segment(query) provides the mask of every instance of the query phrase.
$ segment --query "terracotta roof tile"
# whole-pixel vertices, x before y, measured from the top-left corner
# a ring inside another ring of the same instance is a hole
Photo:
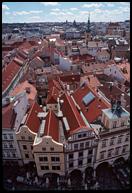
[[[63,82],[80,82],[80,75],[78,74],[75,74],[71,75],[64,75],[60,76],[60,80]]]
[[[101,110],[109,107],[108,103],[107,105],[101,98],[101,101],[99,101],[99,98],[96,92],[95,91],[93,92],[93,90],[85,84],[85,85],[76,90],[73,94],[73,96],[78,105],[80,106],[81,110],[88,121],[90,123],[91,123],[97,119],[102,113],[102,111]],[[91,92],[94,94],[95,98],[91,103],[86,106],[85,105],[82,100],[83,98],[88,92]]]
[[[17,85],[14,89],[10,94],[10,96],[14,96],[23,91],[23,90],[27,90],[27,94],[28,99],[33,100],[35,100],[37,93],[36,88],[31,84],[27,82],[29,81],[25,81]],[[28,92],[29,89],[31,91]]]
[[[45,120],[46,120],[44,132],[44,135],[50,136],[56,141],[60,140],[59,139],[59,120],[56,116],[52,110],[50,110],[47,115]]]
[[[26,120],[25,125],[27,125],[29,129],[35,133],[37,133],[40,125],[39,117],[38,119],[37,115],[38,113],[43,111],[41,107],[36,103],[38,102],[34,102],[32,105],[31,110],[30,108],[29,113]]]
[[[47,103],[52,104],[57,103],[57,99],[59,96],[59,91],[54,85],[51,90],[49,92],[47,99]]]
[[[70,96],[66,93],[65,92],[63,96],[62,94],[61,100],[62,98],[64,102],[62,105],[62,111],[64,115],[67,119],[68,123],[70,127],[70,133],[72,132],[79,127],[85,127],[86,125],[83,120],[76,107],[72,99],[71,100],[71,96]]]
[[[2,91],[4,91],[11,83],[13,79],[20,69],[21,67],[13,60],[12,62],[7,65],[6,69],[3,69],[2,72]]]

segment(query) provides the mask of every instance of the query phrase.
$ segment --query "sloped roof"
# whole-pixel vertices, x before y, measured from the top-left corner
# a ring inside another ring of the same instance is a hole
[[[27,125],[29,129],[35,133],[37,133],[40,125],[39,117],[38,119],[37,115],[38,113],[43,111],[41,107],[36,103],[38,102],[34,102],[32,105],[31,110],[30,108],[29,113],[26,120],[25,125]]]
[[[73,96],[78,105],[80,106],[81,110],[88,121],[90,123],[91,123],[97,119],[102,113],[102,111],[101,110],[109,107],[109,105],[105,103],[107,102],[105,102],[102,98],[100,102],[98,95],[96,95],[98,94],[94,92],[96,91],[94,91],[89,87],[88,86],[86,83],[85,85],[77,89],[73,94]],[[92,102],[85,106],[85,105],[82,100],[84,96],[90,92],[93,93],[95,97],[95,98]]]
[[[61,98],[64,101],[62,105],[62,110],[63,114],[67,119],[68,123],[70,127],[70,132],[71,132],[78,128],[79,127],[85,127],[86,125],[83,120],[76,107],[72,99],[71,100],[71,96],[70,96],[66,93],[64,93]]]
[[[15,76],[19,71],[21,67],[13,60],[12,62],[7,65],[6,69],[3,69],[2,72],[2,92],[10,85],[13,80]]]
[[[45,120],[46,122],[45,124],[44,135],[50,136],[56,141],[60,140],[59,139],[59,120],[56,116],[52,110],[49,110],[48,114],[47,115]]]

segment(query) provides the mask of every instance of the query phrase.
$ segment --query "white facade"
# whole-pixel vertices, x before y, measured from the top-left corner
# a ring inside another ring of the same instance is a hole
[[[76,169],[78,169],[83,172],[84,172],[87,167],[94,167],[94,165],[96,154],[97,143],[98,139],[95,136],[95,134],[93,130],[88,131],[88,129],[84,130],[85,129],[81,129],[73,135],[68,139],[68,142],[67,147],[65,151],[65,156],[66,164],[65,162],[66,168],[66,172],[70,173],[71,172]]]
[[[102,112],[102,123],[104,124],[104,128],[100,130],[100,139],[99,141],[97,150],[95,167],[97,167],[99,164],[103,162],[108,162],[111,166],[117,158],[122,157],[126,160],[128,159],[130,151],[130,126],[128,122],[130,114],[124,109],[121,115],[121,117],[119,117],[115,114],[111,112],[111,109],[104,109]]]
[[[9,128],[2,128],[2,143],[3,157],[3,161],[18,161],[19,163],[20,165],[21,163],[21,156],[20,151],[16,138],[15,131],[13,129]]]
[[[121,71],[117,66],[113,64],[114,65],[108,66],[108,67],[104,69],[104,74],[106,74],[107,76],[111,76],[110,75],[119,81],[124,82],[126,81],[124,80],[126,80]]]
[[[72,63],[73,62],[69,60],[69,58],[64,57],[60,56],[59,59],[60,63],[59,64],[60,69],[63,70],[70,71],[71,69]]]

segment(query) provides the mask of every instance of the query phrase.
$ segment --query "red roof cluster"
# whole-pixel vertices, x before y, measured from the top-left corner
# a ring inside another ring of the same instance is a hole
[[[103,99],[100,100],[99,97],[96,92],[91,89],[91,88],[86,85],[88,84],[85,84],[85,85],[76,90],[73,94],[73,96],[78,105],[80,106],[81,110],[86,118],[87,118],[88,122],[91,123],[97,119],[102,113],[102,109],[108,108],[110,107],[109,105],[105,103]],[[84,96],[86,96],[90,91],[93,95],[94,93],[95,98],[91,103],[86,106],[85,105],[82,100]]]
[[[71,59],[74,61],[79,60],[77,61],[86,62],[94,62],[95,60],[96,59],[92,56],[88,54],[83,54],[85,55],[74,55],[70,56],[70,60]]]
[[[63,93],[65,94],[60,98],[64,101],[62,105],[62,111],[65,117],[67,118],[69,126],[70,126],[70,133],[74,131],[76,129],[80,127],[86,127],[86,125],[83,120],[76,107],[72,99],[71,100],[71,95],[70,97],[67,93]]]
[[[80,74],[69,74],[71,75],[67,74],[69,75],[64,75],[60,76],[60,80],[63,82],[69,82],[67,83],[72,82],[80,82]]]
[[[25,90],[27,91],[27,96],[28,100],[35,100],[37,93],[36,89],[32,84],[28,83],[27,79],[26,81],[23,82],[17,85],[14,89],[10,94],[12,96],[14,96],[21,92]]]
[[[46,120],[44,132],[44,135],[50,136],[56,141],[60,140],[59,139],[59,120],[56,116],[52,110],[49,110],[48,114],[47,115],[45,120]]]
[[[51,104],[57,103],[57,99],[59,96],[60,92],[62,89],[60,83],[54,79],[50,79],[48,83],[49,90],[48,93],[49,93],[47,99],[47,105],[48,103]]]
[[[8,64],[6,68],[2,70],[2,92],[10,85],[13,79],[19,71],[21,67],[17,64],[18,63],[13,60],[12,62]]]
[[[35,133],[37,133],[39,128],[40,124],[39,118],[37,117],[38,113],[43,111],[41,107],[36,103],[38,102],[34,102],[32,105],[32,107],[30,108],[28,116],[26,120],[25,125],[27,125],[30,130]]]

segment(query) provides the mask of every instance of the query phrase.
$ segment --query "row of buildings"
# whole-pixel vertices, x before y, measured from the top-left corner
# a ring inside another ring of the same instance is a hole
[[[129,121],[130,117],[130,98],[129,93],[130,85],[130,66],[125,55],[121,58],[117,57],[112,60],[110,58],[109,47],[108,43],[101,40],[95,41],[91,35],[90,24],[90,20],[88,20],[87,28],[82,40],[75,40],[66,41],[60,38],[60,34],[55,34],[47,36],[43,39],[41,38],[25,39],[7,44],[3,45],[2,87],[2,131],[3,163],[10,164],[29,165],[36,168],[38,177],[45,177],[53,174],[62,178],[70,178],[72,181],[76,175],[79,176],[80,181],[94,178],[101,164],[107,163],[112,167],[121,158],[128,160],[130,152],[130,125]]]
[[[55,173],[63,177],[71,177],[74,172],[79,171],[85,180],[86,175],[85,171],[89,169],[90,175],[96,176],[96,170],[100,164],[107,162],[112,166],[116,160],[122,157],[127,160],[129,156],[130,146],[130,136],[129,113],[121,105],[121,101],[119,100],[111,99],[111,104],[98,92],[92,89],[85,83],[78,87],[78,89],[73,92],[71,92],[66,89],[62,89],[58,82],[53,81],[51,85],[46,104],[45,106],[39,106],[34,100],[36,94],[29,83],[25,83],[25,91],[19,94],[14,91],[15,95],[12,93],[11,101],[7,106],[3,107],[3,112],[2,116],[3,120],[2,141],[3,149],[3,158],[4,162],[9,163],[17,162],[19,165],[28,164],[32,164],[36,166],[38,176],[42,177],[49,173]],[[24,91],[24,86],[22,86],[22,87]]]

